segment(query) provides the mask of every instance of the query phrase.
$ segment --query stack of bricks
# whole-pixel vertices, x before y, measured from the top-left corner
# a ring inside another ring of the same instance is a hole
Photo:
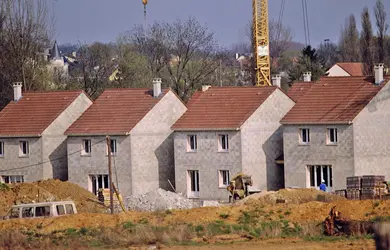
[[[342,197],[346,198],[347,197],[346,190],[344,189],[342,190],[335,190],[335,194]]]
[[[347,177],[347,184],[346,197],[347,199],[356,200],[360,200],[361,198],[362,176],[354,176],[352,177]]]
[[[381,183],[385,181],[385,177],[384,176],[374,175],[366,175],[362,177],[362,193],[361,191],[362,196],[361,199],[375,199],[379,194],[381,190],[378,188]]]

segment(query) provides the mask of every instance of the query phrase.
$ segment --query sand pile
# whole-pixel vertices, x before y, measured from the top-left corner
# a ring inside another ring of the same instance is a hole
[[[186,198],[179,194],[161,189],[159,189],[137,196],[133,196],[127,197],[127,205],[129,210],[144,211],[161,211],[169,209],[189,209],[200,206],[191,200]]]
[[[328,202],[341,200],[345,200],[345,198],[338,196],[334,194],[328,193],[314,189],[283,189],[276,192],[270,191],[272,192],[263,192],[251,195],[240,201],[235,204],[240,205],[245,205],[268,204],[284,203],[291,204],[299,204],[314,201]]]
[[[75,184],[68,182],[64,182],[57,180],[47,180],[33,183],[21,183],[9,185],[3,185],[0,191],[0,216],[4,216],[11,206],[15,204],[19,204],[35,202],[57,201],[64,200],[73,200],[75,203],[79,213],[88,212],[90,213],[105,212],[106,208],[93,200],[97,200],[95,195]]]

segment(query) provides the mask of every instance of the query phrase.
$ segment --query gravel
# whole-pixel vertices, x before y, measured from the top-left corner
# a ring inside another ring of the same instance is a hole
[[[141,195],[135,196],[130,196],[126,198],[128,210],[145,211],[160,211],[172,209],[189,209],[199,207],[199,204],[191,200],[186,198],[179,194],[161,189],[158,189]]]

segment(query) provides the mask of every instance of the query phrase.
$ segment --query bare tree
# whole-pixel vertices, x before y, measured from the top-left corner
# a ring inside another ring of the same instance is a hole
[[[347,62],[358,62],[360,61],[359,40],[359,33],[357,29],[356,20],[354,15],[350,15],[349,18],[347,18],[345,26],[342,30],[341,33],[339,44],[340,51],[341,53],[341,57],[342,61]]]
[[[23,82],[24,90],[41,89],[48,86],[48,80],[44,78],[48,76],[45,71],[45,61],[41,53],[48,45],[52,26],[49,17],[45,0],[37,0],[33,1],[27,0],[2,0],[0,4],[0,90],[1,94],[0,99],[0,106],[2,106],[10,100],[12,91],[11,83],[17,81]]]
[[[227,54],[220,50],[212,32],[205,26],[201,24],[191,16],[190,18],[184,21],[178,20],[172,23],[155,23],[145,31],[143,26],[137,26],[132,32],[130,37],[139,52],[148,58],[149,66],[154,76],[162,77],[173,90],[181,97],[185,100],[190,96],[192,92],[206,82],[219,66],[219,62]]]
[[[360,45],[361,45],[360,51],[361,50],[362,61],[364,62],[364,74],[367,75],[371,75],[373,72],[374,63],[373,54],[373,35],[372,26],[370,18],[369,11],[367,7],[365,7],[361,15],[362,26],[361,39]]]
[[[335,64],[340,61],[340,53],[338,47],[335,43],[328,41],[329,42],[321,43],[319,46],[317,50],[318,55],[324,59],[324,64],[325,68],[329,68]]]
[[[388,24],[386,22],[387,14],[382,0],[377,0],[374,9],[375,16],[377,29],[378,29],[378,37],[377,42],[378,40],[378,56],[379,62],[383,63],[386,57],[385,51],[385,44],[386,32],[388,28]]]
[[[80,47],[79,52],[79,56],[78,60],[80,64],[80,70],[79,75],[74,78],[79,79],[80,86],[79,87],[83,88],[85,92],[93,98],[96,98],[107,86],[109,77],[115,70],[115,61],[113,57],[113,48],[108,44],[99,43],[95,43],[91,45],[84,45]]]

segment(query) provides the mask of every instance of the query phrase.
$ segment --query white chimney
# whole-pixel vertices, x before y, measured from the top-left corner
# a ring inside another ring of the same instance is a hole
[[[13,84],[14,94],[14,101],[17,102],[22,96],[22,82],[16,82]]]
[[[375,76],[375,84],[377,85],[381,84],[384,79],[384,64],[382,63],[378,63],[380,64],[376,64],[374,68]]]
[[[208,90],[211,86],[212,85],[202,85],[202,92],[204,92]]]
[[[303,75],[304,82],[311,82],[311,76],[312,76],[311,72],[304,72]]]
[[[272,77],[272,85],[275,86],[276,86],[280,88],[281,86],[281,76],[279,75],[275,75],[273,76]]]
[[[161,93],[161,82],[162,82],[161,78],[155,78],[151,81],[153,81],[153,97],[155,98],[159,97],[159,96]]]

